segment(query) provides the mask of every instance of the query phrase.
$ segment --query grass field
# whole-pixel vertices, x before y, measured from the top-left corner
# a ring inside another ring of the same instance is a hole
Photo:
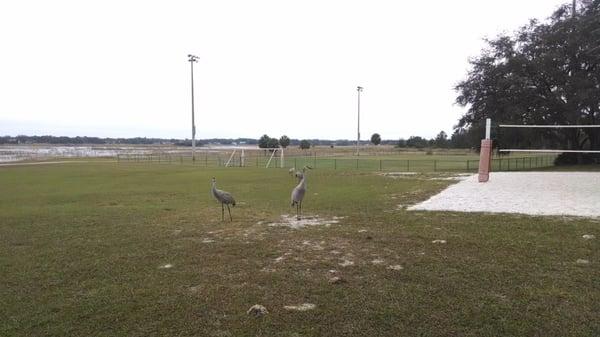
[[[317,168],[309,172],[308,193],[304,204],[306,215],[345,217],[336,224],[293,229],[266,225],[291,212],[288,196],[295,183],[285,169],[233,168],[205,168],[186,165],[149,165],[130,163],[75,163],[0,168],[0,336],[600,336],[600,219],[405,211],[402,207],[425,199],[452,183],[432,173],[393,179],[370,171]],[[219,187],[234,194],[239,204],[232,209],[234,222],[221,222],[220,206],[209,196],[210,178],[216,176]],[[270,312],[262,317],[247,316],[246,310],[255,304],[263,304]],[[304,303],[316,304],[315,310],[299,312],[283,308]],[[334,274],[346,281],[335,285],[327,282]],[[583,234],[595,235],[597,239],[585,240]],[[387,269],[400,264],[401,270]],[[589,264],[576,263],[584,258]]]

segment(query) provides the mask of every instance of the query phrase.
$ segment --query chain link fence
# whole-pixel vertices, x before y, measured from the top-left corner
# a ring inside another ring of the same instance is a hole
[[[280,157],[261,156],[259,155],[233,158],[228,156],[212,153],[198,154],[193,161],[190,155],[156,154],[121,154],[116,156],[118,163],[151,163],[174,164],[184,164],[210,168],[225,167],[236,167],[291,168],[299,169],[307,165],[316,168],[339,170],[399,171],[404,172],[477,172],[479,164],[479,159],[404,159],[344,158],[308,156],[283,158],[283,163]],[[554,166],[555,156],[534,156],[520,157],[500,156],[492,159],[492,171],[528,170]]]

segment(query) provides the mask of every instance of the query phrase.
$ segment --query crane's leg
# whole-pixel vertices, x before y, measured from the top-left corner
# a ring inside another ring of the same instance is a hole
[[[224,205],[222,202],[222,221],[224,221]]]
[[[297,220],[300,220],[300,203],[296,203],[297,216]]]
[[[227,206],[230,218],[230,221],[232,221],[232,218],[229,205],[227,203]]]
[[[300,218],[302,215],[302,200],[299,204],[300,212]]]

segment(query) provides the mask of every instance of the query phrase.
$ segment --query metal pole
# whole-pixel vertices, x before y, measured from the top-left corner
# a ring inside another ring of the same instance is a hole
[[[195,161],[195,121],[194,100],[194,91],[193,70],[193,61],[190,62],[191,66],[191,78],[192,108],[192,161]]]
[[[193,63],[197,62],[198,57],[190,54],[188,54],[189,60],[191,67],[191,87],[192,119],[192,161],[195,161],[195,144],[196,146],[195,137],[196,132],[195,123],[194,99],[194,88]]]
[[[356,155],[359,156],[360,155],[359,151],[360,141],[360,93],[362,92],[363,88],[364,87],[359,86],[357,87],[358,99],[358,104],[357,109],[358,113],[357,124],[357,136],[356,151]]]

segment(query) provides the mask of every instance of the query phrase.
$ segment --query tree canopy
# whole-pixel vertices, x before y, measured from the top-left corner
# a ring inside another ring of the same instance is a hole
[[[279,147],[279,141],[278,139],[269,137],[268,135],[264,134],[259,140],[258,142],[259,148],[275,148]]]
[[[486,117],[494,121],[510,124],[568,124],[579,125],[600,124],[600,0],[581,2],[579,11],[573,15],[572,7],[565,5],[560,8],[545,22],[531,21],[512,36],[504,35],[487,41],[489,46],[480,55],[470,61],[472,67],[466,79],[455,86],[458,92],[457,103],[469,109],[460,119],[457,128],[483,135],[483,123]],[[495,130],[494,137],[504,147],[511,146],[540,147],[574,149],[600,149],[600,129],[574,129],[545,129],[521,131],[506,129]],[[476,139],[482,137],[466,137]]]
[[[299,145],[300,148],[303,149],[309,149],[311,145],[309,141],[307,140],[302,140]]]
[[[426,139],[419,136],[412,136],[408,138],[405,143],[406,147],[423,148],[428,147],[430,142]]]
[[[289,147],[290,142],[290,138],[288,136],[284,135],[280,137],[279,142],[280,146],[283,148],[287,148],[288,145]]]
[[[381,142],[381,137],[378,133],[374,133],[371,137],[370,142],[375,145],[379,145]]]
[[[433,143],[434,143],[435,146],[439,148],[444,148],[448,147],[449,143],[447,133],[446,135],[445,131],[441,131],[435,138]]]

